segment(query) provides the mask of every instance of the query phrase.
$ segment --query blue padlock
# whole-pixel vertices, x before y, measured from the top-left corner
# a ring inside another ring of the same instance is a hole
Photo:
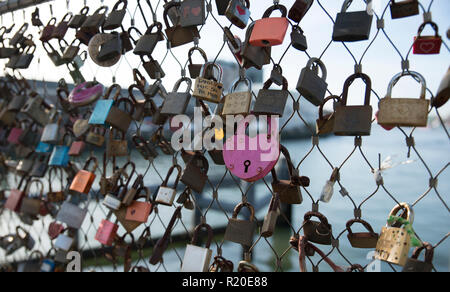
[[[69,162],[69,151],[70,147],[66,146],[59,145],[54,148],[49,160],[49,166],[54,166],[67,167]]]
[[[45,273],[51,273],[55,271],[55,269],[56,265],[54,261],[50,259],[44,259],[41,265],[40,272]]]
[[[67,132],[63,137],[62,142],[63,140],[63,145],[56,145],[53,150],[49,160],[49,166],[67,167],[68,166],[70,157],[69,154],[71,142],[65,139],[67,138],[70,140],[70,136]]]
[[[46,143],[40,142],[37,146],[35,150],[36,153],[51,153],[53,150],[53,145],[48,144]]]
[[[113,84],[107,91],[103,99],[97,101],[96,105],[92,114],[89,121],[89,125],[100,125],[107,126],[106,120],[110,113],[111,109],[121,94],[121,87],[117,84]],[[108,99],[114,89],[116,89],[116,93],[113,99]]]

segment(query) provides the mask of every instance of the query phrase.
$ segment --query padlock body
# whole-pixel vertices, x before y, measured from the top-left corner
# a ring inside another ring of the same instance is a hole
[[[160,204],[170,206],[172,206],[175,198],[176,192],[176,190],[174,189],[162,186],[160,186],[157,196],[155,201]]]
[[[90,191],[95,180],[96,176],[94,173],[84,170],[80,170],[75,177],[70,187],[70,190],[78,192],[82,194],[88,194]]]
[[[282,203],[289,204],[300,204],[304,201],[303,200],[301,193],[300,187],[292,184],[291,181],[284,180],[280,180],[280,181],[272,184],[273,189],[274,193],[278,194]]]
[[[223,84],[220,83],[213,80],[211,80],[204,78],[200,77],[196,79],[193,96],[198,99],[199,99],[215,103],[220,103],[221,97],[222,99],[223,88]]]
[[[372,116],[372,106],[341,106],[337,106],[335,114],[334,133],[339,136],[369,136],[371,132]]]
[[[246,27],[248,22],[250,18],[250,10],[244,5],[245,1],[235,0],[231,0],[231,1],[228,6],[225,13],[226,16],[230,21],[232,23],[236,26],[242,29]]]
[[[273,235],[276,225],[278,217],[278,212],[274,211],[269,211],[269,213],[265,216],[263,224],[261,231],[261,236],[267,238],[271,237]]]
[[[411,240],[409,235],[404,228],[387,227],[383,227],[376,248],[374,258],[380,260],[393,264],[401,266],[405,265],[407,260],[411,244]]]
[[[369,39],[373,19],[373,15],[369,15],[366,11],[359,11],[353,12],[338,13],[334,27],[333,36],[333,41],[348,42],[352,42],[365,40]]]
[[[256,225],[254,221],[241,220],[234,218],[230,218],[227,226],[224,238],[225,240],[237,243],[249,247],[252,245],[254,232]]]
[[[309,68],[303,68],[299,79],[297,85],[297,91],[304,97],[314,105],[319,107],[323,103],[328,86],[326,82],[316,74]]]
[[[334,113],[330,115],[328,115],[324,116],[324,119],[317,119],[316,124],[316,134],[320,135],[324,135],[332,133],[334,129],[335,119]]]
[[[325,245],[331,245],[332,241],[332,231],[330,230],[326,227],[320,222],[308,220],[309,221],[304,222],[304,225],[303,225],[305,237],[311,242],[318,244]]]
[[[181,269],[181,272],[185,273],[186,272],[208,272],[211,260],[212,254],[212,250],[193,245],[188,244],[185,253]]]
[[[428,120],[428,111],[430,104],[429,100],[422,99],[400,98],[384,98],[379,103],[378,123],[383,126],[416,127],[426,127]]]
[[[281,45],[283,43],[289,24],[288,18],[283,17],[272,17],[268,18],[264,18],[256,21],[249,41],[251,45],[259,47],[264,47]]]
[[[422,36],[418,37],[415,37],[414,41],[413,50],[413,54],[421,54],[425,55],[434,54],[439,54],[441,49],[442,43],[442,39],[441,37],[431,36]]]
[[[119,226],[107,220],[102,220],[95,236],[95,239],[105,246],[112,246],[113,242],[118,230]]]
[[[62,204],[62,205],[56,219],[61,222],[66,224],[69,227],[76,229],[80,229],[83,222],[87,213],[87,209],[82,209],[75,205],[66,201]]]
[[[402,272],[417,273],[428,273],[432,272],[434,266],[430,263],[428,263],[411,258],[408,258],[403,268]]]
[[[230,93],[230,94],[226,96],[225,101],[223,108],[222,113],[223,116],[230,115],[247,115],[249,112],[251,104],[252,98],[252,93],[250,92],[237,92],[235,93]]]
[[[152,207],[151,203],[134,201],[127,209],[127,213],[125,219],[127,220],[139,222],[144,223],[146,223],[151,212]]]
[[[258,94],[258,95],[253,111],[256,114],[262,114],[283,116],[288,97],[289,97],[289,92],[286,90],[277,90],[261,89]]]
[[[119,210],[121,206],[121,200],[120,200],[116,197],[113,195],[109,194],[107,195],[106,195],[102,203],[105,206],[113,210]]]
[[[417,0],[403,0],[405,1],[401,1],[391,2],[390,5],[391,15],[392,19],[396,19],[401,18],[417,15],[419,14],[419,4]]]
[[[366,233],[356,233],[348,234],[348,239],[352,247],[357,248],[364,248],[371,249],[376,248],[377,243],[379,237],[374,235],[370,233],[364,232]]]

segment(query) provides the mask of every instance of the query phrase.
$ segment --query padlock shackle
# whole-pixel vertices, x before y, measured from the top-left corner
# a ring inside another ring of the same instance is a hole
[[[102,11],[104,15],[105,14],[109,11],[109,7],[105,5],[100,7],[94,12],[94,15],[100,15]]]
[[[190,49],[188,53],[188,58],[189,62],[192,66],[193,63],[192,58],[194,52],[197,51],[200,53],[205,62],[205,65],[208,61],[208,59],[205,51],[199,47],[194,47]]]
[[[54,26],[55,25],[57,21],[56,17],[52,17],[47,24],[47,26],[51,26],[50,25]]]
[[[127,167],[128,167],[130,164],[132,168],[132,172],[129,174],[127,182],[125,186],[128,187],[130,182],[131,182],[132,177],[136,172],[136,166],[134,162],[130,161],[126,163],[121,169],[121,171],[125,172]]]
[[[79,13],[80,15],[84,15],[84,16],[88,15],[90,8],[91,7],[86,6],[82,8]]]
[[[342,6],[341,11],[341,13],[346,13],[348,9],[351,5],[353,2],[353,0],[345,0],[345,1]],[[365,4],[368,5],[368,3]],[[365,0],[364,2],[366,2]]]
[[[182,169],[181,166],[177,165],[175,165],[170,168],[166,177],[161,186],[166,187],[168,187],[168,183],[170,178],[172,175],[174,170],[177,169],[178,174],[176,179],[174,185],[173,189],[176,189],[181,178]]]
[[[426,81],[424,77],[419,73],[414,71],[404,71],[394,76],[390,83],[389,84],[387,92],[386,98],[392,98],[392,92],[394,87],[402,77],[406,76],[410,76],[412,77],[421,84],[421,90],[420,99],[426,99]]]
[[[320,68],[322,73],[322,77],[321,77],[323,81],[326,81],[327,77],[327,70],[325,65],[320,59],[316,58],[312,58],[308,61],[307,65],[307,69],[308,68],[312,70],[312,66],[315,64],[317,64]]]
[[[138,102],[133,92],[134,89],[136,89],[140,91],[143,95],[145,100],[148,100],[144,97],[146,96],[145,92],[144,92],[142,87],[141,87],[137,84],[133,84],[128,88],[129,98],[132,102],[135,107],[138,103]]]
[[[286,18],[288,12],[286,7],[285,6],[280,4],[276,4],[268,8],[264,13],[262,18],[269,18],[271,15],[275,10],[279,10],[280,11],[282,15],[281,17]]]
[[[268,79],[264,84],[263,89],[267,90],[272,86],[273,82],[271,79]],[[283,79],[283,83],[282,90],[287,91],[288,89],[288,81],[284,76]]]
[[[343,96],[341,101],[341,105],[346,106],[348,97],[349,88],[353,82],[357,79],[361,79],[366,83],[366,87],[364,105],[366,106],[370,106],[370,100],[372,87],[372,83],[370,77],[367,75],[363,73],[357,73],[352,75],[346,80],[344,85]]]
[[[205,248],[208,249],[210,248],[214,236],[212,227],[206,223],[203,223],[196,226],[194,231],[193,236],[191,243],[191,245],[197,245],[198,243],[199,232],[203,229],[206,229],[208,233],[208,237],[206,243]]]
[[[27,185],[25,191],[25,195],[28,196],[29,196],[30,188],[32,185],[34,183],[40,186],[39,197],[40,201],[42,199],[44,191],[44,186],[43,182],[39,179],[31,179],[31,180],[27,182]]]
[[[32,251],[28,257],[28,261],[32,261],[30,260],[32,259],[34,255],[38,255],[39,261],[41,263],[43,262],[44,258],[44,256],[42,252],[38,250],[33,250],[35,251]]]
[[[164,5],[164,10],[163,14],[164,22],[167,28],[171,27],[169,24],[168,14],[170,9],[174,7],[178,7],[181,6],[181,2],[178,2],[172,1]],[[180,18],[177,24],[174,23],[171,25],[176,26],[179,24],[180,20]]]
[[[296,169],[293,164],[291,158],[289,151],[281,144],[280,145],[280,151],[284,156],[286,160],[289,174],[290,178],[288,179],[292,180],[293,177],[297,177],[296,173],[295,175]],[[278,183],[280,182],[276,173],[275,167],[271,169],[272,175],[272,179],[273,179],[272,183]]]
[[[432,263],[434,256],[434,247],[430,243],[426,242],[425,241],[421,247],[418,247],[414,250],[411,258],[417,260],[418,260],[419,257],[421,252],[424,250],[425,250],[425,263],[432,264]]]
[[[117,102],[119,97],[120,95],[121,97],[121,91],[122,89],[120,85],[118,84],[112,84],[107,90],[105,94],[103,99],[107,100],[109,99],[111,94],[114,89],[116,90],[116,92],[113,98],[114,101]]]
[[[432,26],[432,27],[435,32],[435,37],[439,37],[439,30],[438,26],[435,22],[429,21],[430,22],[425,22],[419,27],[418,32],[418,37],[421,37],[421,35],[424,29],[428,24]]]
[[[118,11],[119,6],[122,4],[124,5],[122,9],[120,9],[120,11],[125,10],[126,10],[128,5],[128,1],[126,0],[121,0],[117,1],[113,7],[112,11],[110,12],[117,11]]]
[[[135,45],[137,44],[138,40],[137,40],[133,37],[132,37],[131,33],[132,31],[136,31],[138,34],[139,38],[142,37],[143,34],[140,31],[140,30],[133,26],[129,28],[127,32],[128,32],[128,35],[131,40],[132,40]]]
[[[71,21],[70,20],[73,18],[73,13],[71,12],[67,12],[63,17],[61,21],[61,24],[67,23]],[[69,17],[69,18],[67,21],[66,18]]]
[[[255,210],[253,206],[250,203],[246,202],[240,202],[235,208],[232,217],[234,219],[236,219],[243,207],[246,207],[250,212],[250,221],[255,221]]]
[[[319,118],[322,122],[324,120],[323,109],[324,111],[324,106],[328,101],[333,100],[338,103],[341,101],[339,96],[333,95],[324,99],[324,102],[320,105],[319,110]]]
[[[347,229],[349,236],[353,235],[353,233],[351,227],[353,224],[358,223],[362,224],[369,232],[372,236],[377,236],[378,234],[374,232],[374,231],[371,225],[367,222],[361,219],[351,219],[353,220],[349,220],[346,224],[346,231]]]
[[[249,78],[245,77],[240,77],[239,79],[235,81],[235,83],[231,86],[230,91],[230,93],[234,93],[239,85],[241,83],[245,83],[249,89],[248,92],[252,92],[252,82]]]
[[[393,208],[389,214],[389,217],[394,216],[400,212],[401,210],[405,210],[406,212],[407,213],[403,213],[401,217],[408,221],[411,225],[413,224],[414,220],[414,212],[410,204],[406,203],[400,203]]]
[[[93,156],[92,156],[86,160],[85,165],[84,163],[83,170],[89,171],[88,170],[88,169],[90,165],[93,161],[94,164],[93,170],[89,172],[94,173],[95,173],[98,167],[98,161],[97,157]]]
[[[135,68],[134,70],[133,68],[133,79],[135,83],[135,84],[132,85],[136,85],[139,90],[143,93],[144,93],[147,82],[145,78],[141,72],[139,70]],[[129,91],[130,93],[130,89],[129,88]]]
[[[200,74],[201,77],[208,79],[206,76],[207,71],[205,70],[210,70],[210,67],[217,69],[218,73],[218,78],[215,80],[220,83],[222,81],[223,75],[223,71],[222,67],[218,64],[213,62],[206,62],[202,67]],[[210,78],[211,78],[211,76],[207,76]],[[207,72],[210,73],[210,71]]]
[[[186,90],[185,93],[190,93],[192,86],[192,80],[190,78],[186,77],[182,77],[182,78],[178,80],[175,84],[173,88],[173,93],[178,92],[179,88],[181,85],[181,83],[186,82],[187,84],[188,85]]]
[[[149,203],[151,202],[150,199],[151,192],[150,192],[149,188],[141,186],[137,189],[136,196],[134,199],[136,201],[143,198],[147,200],[145,201]],[[142,195],[140,194],[144,192],[145,195]]]
[[[124,112],[128,113],[131,117],[134,114],[135,110],[135,105],[131,99],[127,98],[120,98],[115,105],[118,108],[120,104],[125,103],[130,105],[131,107],[130,112],[125,105],[125,110]]]
[[[329,231],[331,234],[332,227],[329,223],[327,218],[322,214],[319,212],[307,212],[304,216],[304,221],[310,221],[312,217],[315,217],[319,219],[322,225],[324,225]]]
[[[49,193],[51,193],[53,192],[52,187],[52,172],[56,172],[55,174],[57,177],[57,172],[59,168],[60,170],[60,178],[61,188],[63,185],[63,172],[62,168],[57,167],[55,166],[51,166],[48,172],[49,191]]]
[[[163,27],[162,23],[158,22],[154,22],[156,23],[151,24],[147,29],[145,33],[145,35],[148,35],[153,34],[152,32],[155,27],[157,28],[156,34],[157,33],[163,32],[162,31]]]

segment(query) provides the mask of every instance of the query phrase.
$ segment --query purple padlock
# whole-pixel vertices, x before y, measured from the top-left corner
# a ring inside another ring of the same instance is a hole
[[[252,138],[246,135],[245,132],[248,125],[247,121],[243,120],[238,127],[237,134],[227,139],[224,145],[223,156],[226,166],[232,174],[248,182],[253,182],[262,179],[271,171],[278,161],[280,154],[280,148],[278,128],[279,118],[271,118],[268,122],[269,136],[267,133],[259,134]]]
[[[84,82],[74,88],[70,94],[68,99],[71,104],[76,107],[86,106],[98,100],[102,96],[103,92],[103,85],[96,82]]]
[[[23,133],[23,129],[21,128],[12,128],[8,136],[7,141],[11,144],[16,144],[14,145],[20,144],[20,142],[19,140],[21,136]]]

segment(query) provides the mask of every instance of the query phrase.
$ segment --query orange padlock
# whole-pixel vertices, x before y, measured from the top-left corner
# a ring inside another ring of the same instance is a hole
[[[148,188],[143,187],[138,190],[136,199],[127,209],[126,215],[125,219],[131,221],[139,222],[142,223],[146,223],[148,220],[148,218],[152,211],[152,205],[150,202],[150,192]],[[144,202],[142,202],[136,201],[142,198],[144,198],[147,200]],[[139,194],[141,193],[144,192],[146,196],[140,196]]]
[[[90,191],[94,182],[96,177],[95,172],[98,166],[98,161],[96,157],[90,157],[86,162],[82,170],[79,171],[73,180],[69,190],[74,191],[83,194],[88,194]],[[88,168],[91,162],[95,163],[93,168],[92,171],[88,171]]]
[[[287,17],[287,8],[282,5],[276,4],[267,9],[264,14],[262,19],[256,21],[249,41],[252,46],[263,47],[268,47],[280,45],[283,43],[289,24]],[[282,17],[270,17],[273,11],[280,10],[282,14]]]

